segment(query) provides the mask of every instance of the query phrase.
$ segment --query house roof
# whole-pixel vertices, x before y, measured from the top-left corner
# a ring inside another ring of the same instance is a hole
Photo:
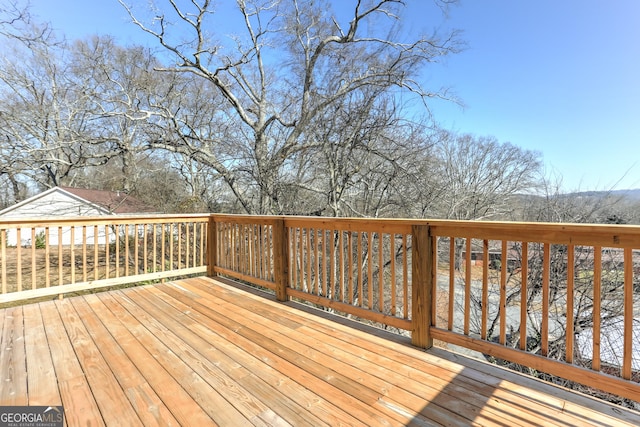
[[[142,202],[134,197],[122,192],[116,192],[101,190],[84,189],[71,187],[54,187],[20,202],[1,211],[0,216],[16,210],[17,209],[35,202],[55,192],[63,194],[67,197],[85,205],[91,206],[104,214],[123,214],[146,213],[151,213],[155,212],[152,208]]]
[[[154,212],[154,209],[132,196],[123,192],[118,192],[102,190],[85,189],[70,187],[58,187],[63,190],[103,208],[112,213],[118,214],[137,213],[149,213]]]

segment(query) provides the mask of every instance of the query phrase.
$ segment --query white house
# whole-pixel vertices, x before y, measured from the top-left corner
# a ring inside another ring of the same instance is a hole
[[[0,220],[12,218],[68,217],[97,216],[127,214],[150,213],[151,209],[138,200],[122,192],[83,189],[68,187],[54,187],[5,209],[0,212]],[[98,244],[105,244],[105,234],[104,227],[99,228],[98,235],[94,237],[94,227],[88,227],[86,231],[88,244],[93,244],[96,238]],[[22,228],[20,241],[22,245],[30,245],[32,238],[31,228]],[[71,227],[64,227],[61,234],[62,244],[67,246],[71,244]],[[17,245],[17,234],[15,228],[7,231],[7,246],[13,246]],[[56,227],[49,230],[49,243],[57,246],[59,231]],[[81,244],[83,237],[82,227],[76,227],[74,233],[74,244]],[[36,228],[36,235],[45,233],[43,228]]]

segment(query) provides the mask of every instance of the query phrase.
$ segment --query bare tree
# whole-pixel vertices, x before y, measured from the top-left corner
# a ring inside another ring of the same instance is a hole
[[[172,55],[177,65],[162,68],[167,71],[190,73],[206,81],[213,99],[221,104],[218,113],[207,119],[233,124],[234,143],[242,162],[227,162],[224,140],[214,133],[194,133],[191,128],[179,138],[155,140],[151,145],[192,156],[215,170],[238,199],[246,212],[277,213],[285,208],[278,202],[282,176],[291,176],[286,162],[303,151],[315,146],[313,126],[346,98],[365,87],[377,88],[381,97],[388,95],[393,88],[414,94],[424,101],[431,97],[444,97],[447,93],[429,91],[418,83],[418,76],[424,66],[456,50],[455,33],[443,37],[433,36],[406,41],[400,30],[398,14],[403,5],[401,1],[355,2],[351,20],[347,26],[341,25],[332,13],[330,3],[310,1],[238,1],[234,14],[224,19],[236,19],[236,28],[242,28],[242,33],[231,35],[231,42],[215,29],[221,25],[209,0],[199,0],[186,5],[171,1],[161,9],[157,8],[149,22],[122,1],[137,25],[152,36]]]
[[[537,188],[541,175],[542,162],[539,153],[522,149],[510,143],[500,143],[493,137],[477,137],[468,134],[458,135],[448,132],[442,132],[435,146],[435,155],[438,161],[434,172],[440,179],[443,187],[437,216],[450,219],[469,220],[492,219],[503,219],[513,208],[512,198],[523,193],[530,194]]]

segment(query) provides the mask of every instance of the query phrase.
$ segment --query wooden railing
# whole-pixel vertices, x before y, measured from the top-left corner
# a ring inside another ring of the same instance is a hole
[[[434,339],[480,352],[486,356],[507,361],[634,400],[640,393],[640,227],[624,226],[397,220],[237,216],[215,215],[211,242],[215,247],[209,274],[222,274],[274,290],[279,300],[295,298],[341,313],[410,332],[415,345],[428,348]]]
[[[210,215],[178,216],[74,218],[3,219],[0,223],[0,303],[62,294],[92,289],[206,272],[206,260],[205,249]]]
[[[273,290],[280,301],[294,299],[410,334],[413,345],[429,348],[435,340],[468,348],[489,357],[517,364],[634,400],[640,396],[640,226],[619,226],[410,220],[317,218],[278,216],[205,215],[14,220],[0,220],[0,303],[116,285],[195,274],[221,275]]]

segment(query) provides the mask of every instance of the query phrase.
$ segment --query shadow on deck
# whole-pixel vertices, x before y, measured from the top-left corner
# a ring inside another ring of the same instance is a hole
[[[293,303],[277,303],[268,296],[222,279],[197,278],[168,283],[94,294],[0,310],[1,349],[0,364],[1,380],[0,405],[64,405],[67,425],[295,425],[506,425],[640,425],[640,415],[488,364],[439,349],[424,351],[410,346],[408,340]]]

